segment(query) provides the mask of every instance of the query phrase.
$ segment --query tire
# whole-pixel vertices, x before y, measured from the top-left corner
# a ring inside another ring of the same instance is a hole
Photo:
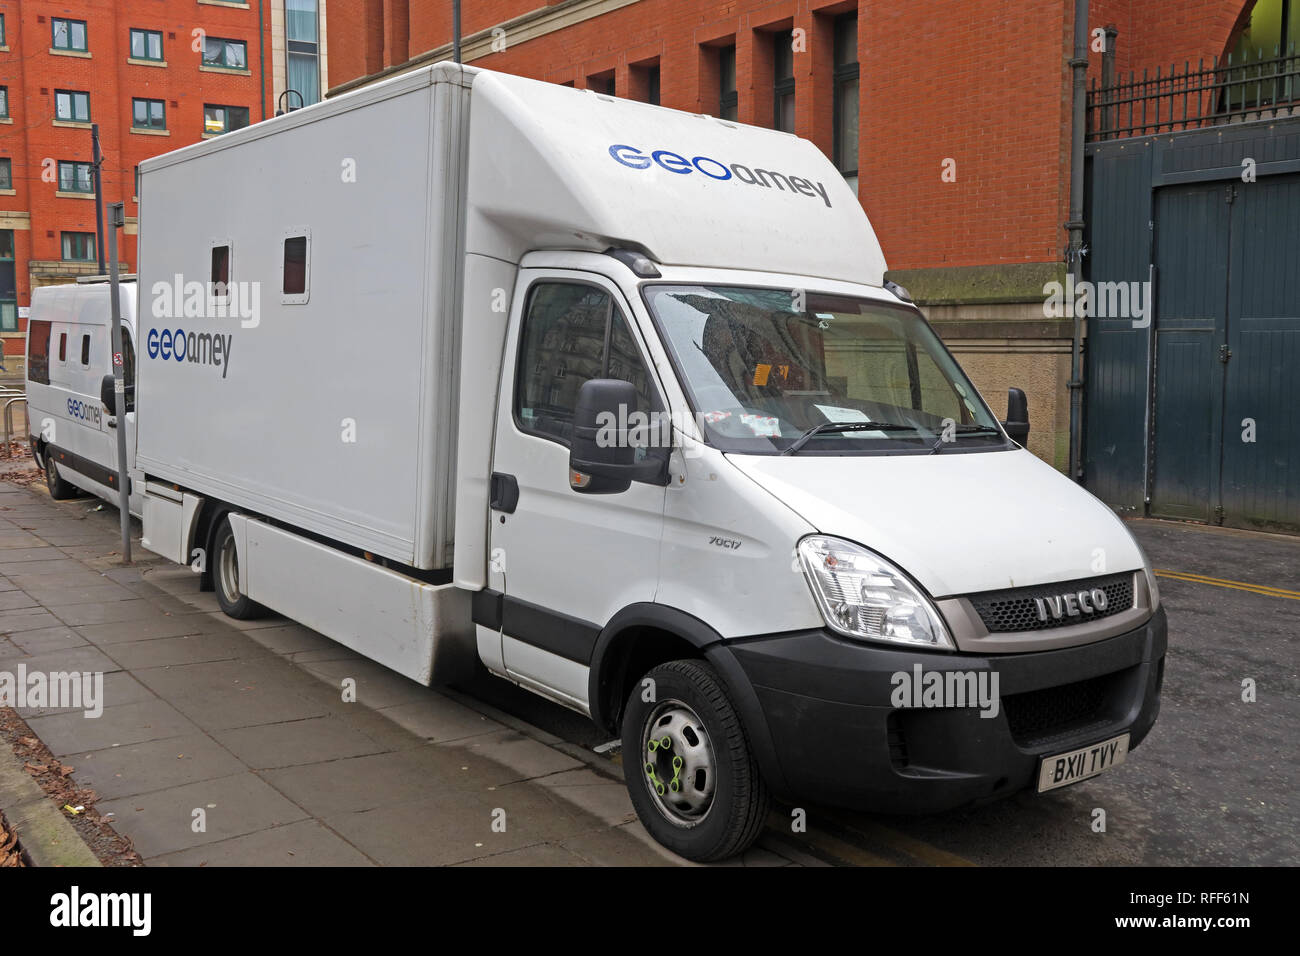
[[[45,478],[50,497],[55,500],[66,500],[76,497],[80,490],[59,476],[56,463],[48,446],[43,453]]]
[[[227,517],[222,515],[213,537],[211,556],[214,589],[221,609],[229,617],[240,620],[248,620],[264,616],[268,612],[264,606],[253,601],[241,592],[239,585],[239,573],[238,556],[232,528]]]
[[[653,682],[654,701],[642,700],[644,682],[638,680],[629,696],[621,723],[626,785],[641,822],[659,843],[691,861],[708,862],[723,860],[745,851],[759,835],[767,816],[770,798],[752,755],[741,721],[713,668],[703,661],[684,659],[661,664],[644,676]]]

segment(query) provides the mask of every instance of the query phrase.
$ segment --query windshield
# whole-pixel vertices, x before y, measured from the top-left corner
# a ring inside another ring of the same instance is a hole
[[[645,288],[646,303],[671,351],[708,442],[724,450],[766,454],[875,453],[925,452],[1005,448],[1006,443],[986,405],[918,311],[857,298],[791,290],[744,287],[651,285]]]

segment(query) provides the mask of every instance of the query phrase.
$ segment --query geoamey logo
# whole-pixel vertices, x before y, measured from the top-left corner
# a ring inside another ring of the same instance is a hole
[[[609,146],[609,154],[617,162],[632,169],[644,170],[655,164],[672,174],[683,175],[701,174],[718,182],[732,180],[749,185],[777,189],[811,197],[820,196],[828,208],[832,206],[823,183],[766,169],[753,168],[737,163],[728,165],[714,158],[698,155],[691,159],[670,150],[658,149],[647,155],[635,147],[623,143]]]
[[[85,422],[90,422],[97,426],[101,425],[102,411],[100,405],[87,403],[70,397],[67,401],[67,410],[70,417]]]
[[[180,328],[159,330],[155,328],[150,330],[146,338],[146,347],[149,358],[210,365],[222,368],[222,378],[227,377],[233,336],[229,334],[199,333]]]

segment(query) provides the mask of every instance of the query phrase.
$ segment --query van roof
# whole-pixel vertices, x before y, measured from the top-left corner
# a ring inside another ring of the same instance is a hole
[[[108,282],[100,283],[75,283],[35,287],[31,297],[30,320],[100,325],[111,323],[111,290]],[[122,318],[132,326],[136,315],[137,287],[135,282],[121,283],[119,300]]]
[[[495,72],[479,71],[473,81],[466,251],[500,256],[503,244],[519,254],[531,248],[639,248],[661,263],[788,273],[882,285],[886,266],[880,246],[855,192],[815,144],[785,133]]]

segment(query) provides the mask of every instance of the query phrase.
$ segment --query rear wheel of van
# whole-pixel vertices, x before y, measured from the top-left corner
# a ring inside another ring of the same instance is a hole
[[[236,619],[245,620],[264,616],[267,609],[244,595],[240,588],[240,575],[238,555],[233,532],[228,518],[223,515],[215,532],[212,550],[213,578],[217,599],[222,610],[226,615]]]
[[[728,858],[746,850],[758,836],[768,813],[769,795],[754,760],[739,717],[712,667],[699,660],[679,660],[658,665],[635,684],[623,714],[622,735],[625,774],[629,793],[642,823],[660,843],[689,860],[708,862]]]
[[[53,455],[49,448],[46,448],[43,454],[45,466],[44,471],[48,490],[52,499],[57,500],[65,500],[75,497],[78,493],[78,489],[74,486],[60,477]]]

